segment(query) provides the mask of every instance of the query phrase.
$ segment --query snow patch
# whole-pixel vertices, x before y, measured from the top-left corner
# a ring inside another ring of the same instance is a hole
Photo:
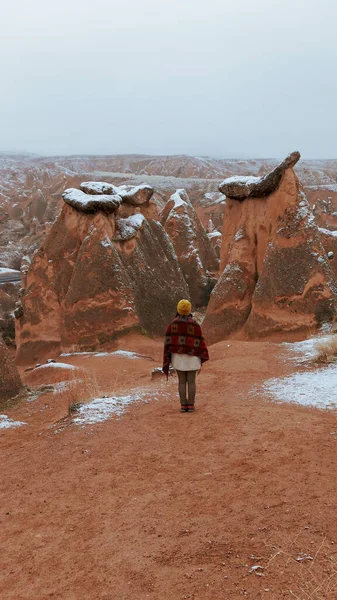
[[[123,350],[118,350],[110,354],[113,356],[117,356],[125,358],[133,359],[137,359],[141,358],[134,352],[127,351]]]
[[[73,188],[68,188],[62,195],[64,201],[78,211],[91,213],[101,209],[110,212],[114,212],[119,207],[122,202],[122,198],[118,195],[109,195],[107,194],[103,195],[93,194],[89,195],[80,190]]]
[[[207,234],[210,239],[214,238],[215,237],[222,237],[222,234],[218,231],[216,230],[212,232]]]
[[[148,194],[153,193],[153,189],[150,185],[146,184],[142,184],[137,186],[127,185],[122,185],[117,188],[118,190],[118,194],[120,194],[124,201],[125,200],[132,199],[141,191],[147,191],[150,193]]]
[[[245,238],[245,233],[243,229],[244,228],[240,228],[236,233],[234,237],[234,241],[238,241]]]
[[[0,268],[0,275],[9,274],[17,274],[18,276],[20,275],[20,271],[14,270],[15,269],[5,268]]]
[[[289,350],[293,352],[293,357],[297,362],[300,358],[300,362],[305,362],[312,361],[317,355],[317,344],[327,342],[331,337],[331,335],[321,335],[303,341],[291,343],[287,342],[283,342],[281,345],[288,348]]]
[[[239,264],[235,262],[233,262],[227,264],[223,272],[223,276],[226,280],[230,280],[236,275],[243,272]]]
[[[262,385],[262,391],[275,401],[281,402],[294,403],[309,407],[315,407],[321,409],[337,409],[337,403],[336,391],[337,381],[337,365],[334,364],[327,367],[310,372],[302,372],[291,375],[284,378],[276,378],[268,380]]]
[[[81,382],[84,380],[78,379],[74,379],[76,380],[68,381],[63,381],[53,384],[53,388],[54,388],[53,392],[54,394],[66,391],[67,390],[71,387],[71,385],[75,383],[76,382]]]
[[[331,231],[323,228],[319,228],[320,233],[336,238],[337,236],[337,231]]]
[[[124,412],[126,407],[132,403],[139,401],[144,401],[145,392],[136,390],[129,394],[124,396],[113,396],[105,398],[97,398],[79,408],[77,416],[73,418],[73,422],[80,425],[90,425],[103,422],[110,418],[113,414],[119,416]]]
[[[137,353],[129,351],[123,350],[119,350],[112,352],[82,352],[64,353],[59,356],[66,357],[76,356],[97,357],[113,357],[115,356],[123,358],[133,359],[137,359],[141,358]],[[55,364],[61,364],[60,362]]]
[[[116,240],[120,240],[125,241],[131,239],[136,236],[137,232],[141,229],[144,223],[145,219],[144,214],[138,213],[124,219],[118,219],[117,222],[118,234]]]
[[[109,239],[107,235],[106,235],[104,239],[100,242],[102,247],[107,248],[111,248],[112,244],[110,239]]]
[[[233,176],[224,180],[221,185],[239,184],[244,185],[250,185],[259,183],[262,179],[261,177],[249,176]]]
[[[264,393],[271,399],[278,402],[296,403],[303,406],[314,407],[321,409],[337,409],[337,403],[336,388],[337,384],[337,364],[333,364],[311,371],[303,371],[281,378],[273,378],[265,381],[262,387],[254,387],[250,394]],[[331,335],[321,335],[300,342],[290,343],[284,343],[281,345],[293,352],[292,359],[300,364],[304,364],[313,361],[317,355],[317,344],[326,342],[331,339]]]
[[[25,425],[27,425],[27,423],[18,421],[15,421],[11,419],[6,415],[1,413],[0,418],[0,429],[4,429],[15,428]]]
[[[80,189],[84,192],[88,194],[99,195],[105,195],[105,194],[109,195],[118,194],[118,188],[112,184],[104,182],[82,182],[80,185]]]
[[[184,197],[188,199],[186,191],[183,189],[179,189],[170,197],[170,201],[174,201],[174,207],[171,209],[174,210],[183,206],[187,206],[188,204],[187,200],[184,199]]]
[[[53,368],[57,368],[68,369],[72,370],[76,369],[76,367],[67,363],[50,363],[42,365],[41,365],[36,369]],[[61,356],[65,356],[67,355],[63,355]]]
[[[133,215],[132,215],[126,219],[125,219],[132,227],[137,228],[139,229],[142,225],[145,219],[144,215],[140,213],[138,213]]]

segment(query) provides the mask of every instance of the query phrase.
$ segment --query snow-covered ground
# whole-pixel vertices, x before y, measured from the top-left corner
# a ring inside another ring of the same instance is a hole
[[[117,357],[131,359],[136,359],[143,358],[136,353],[124,350],[118,350],[113,352],[82,352],[64,353],[60,355],[63,357],[79,356],[88,357]]]
[[[118,415],[122,414],[127,406],[132,403],[137,401],[141,401],[143,397],[141,393],[136,391],[124,396],[113,396],[105,398],[99,398],[93,399],[90,403],[82,405],[79,409],[76,417],[73,418],[73,422],[82,425],[93,424],[103,422],[109,418],[113,414]]]
[[[264,384],[262,389],[265,394],[275,401],[294,403],[322,409],[337,409],[337,365],[335,364],[313,371],[296,373],[287,377],[267,380]]]
[[[317,344],[326,342],[331,336],[327,335],[310,338],[301,342],[291,343],[286,342],[281,345],[288,349],[292,353],[291,358],[295,361],[299,363],[306,363],[310,361],[314,360],[317,354]]]
[[[294,354],[290,357],[300,366],[308,368],[312,361],[312,369],[300,371],[288,376],[280,378],[273,378],[265,381],[262,387],[253,389],[252,394],[262,393],[273,400],[279,402],[297,403],[304,406],[315,407],[321,409],[337,409],[337,363],[332,363],[323,367],[316,367],[314,361],[317,352],[316,345],[328,340],[330,336],[322,336],[291,344],[289,343],[282,344]]]
[[[129,405],[135,402],[147,402],[148,398],[150,400],[157,399],[157,396],[153,397],[153,390],[146,388],[133,389],[128,395],[106,397],[93,399],[90,403],[84,404],[79,408],[73,420],[74,423],[84,426],[103,422],[114,415],[119,416],[124,412]],[[161,392],[159,396],[169,396],[169,394]]]
[[[76,367],[67,363],[59,363],[49,362],[51,363],[44,364],[37,367],[38,369],[42,369],[50,367],[54,368],[58,368],[74,370]]]
[[[4,414],[0,414],[0,429],[4,429],[15,428],[25,425],[27,424],[24,422],[19,421],[15,421],[11,419],[6,415]]]

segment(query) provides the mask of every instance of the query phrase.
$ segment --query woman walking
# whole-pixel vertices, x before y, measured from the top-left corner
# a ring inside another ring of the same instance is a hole
[[[196,391],[196,375],[200,370],[203,363],[209,359],[209,355],[200,325],[196,322],[191,313],[191,304],[188,300],[184,299],[177,304],[177,315],[167,328],[164,349],[163,371],[168,378],[170,363],[176,370],[178,375],[179,385],[179,392],[181,407],[181,412],[194,412],[194,408]]]

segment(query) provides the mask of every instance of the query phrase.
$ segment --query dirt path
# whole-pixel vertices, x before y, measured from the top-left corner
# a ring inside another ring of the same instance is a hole
[[[50,394],[12,411],[9,416],[28,421],[28,427],[1,432],[0,531],[1,542],[0,575],[0,598],[8,600],[43,600],[49,598],[64,600],[176,600],[185,599],[206,600],[252,598],[317,600],[337,598],[337,536],[336,509],[337,483],[335,468],[337,429],[335,413],[269,402],[259,394],[250,396],[251,387],[272,376],[285,374],[294,368],[283,359],[279,345],[234,342],[218,344],[211,351],[212,360],[199,378],[198,401],[196,414],[179,414],[175,381],[150,383],[147,375],[156,362],[144,359],[113,362],[109,359],[86,359],[101,378],[105,390],[113,373],[125,371],[118,387],[146,385],[150,402],[132,405],[122,417],[84,428],[69,424],[61,428],[50,427],[61,409],[54,406]],[[146,346],[157,362],[162,349],[156,341]],[[142,353],[144,349],[135,339],[129,348]],[[83,364],[85,359],[78,357],[72,361]]]

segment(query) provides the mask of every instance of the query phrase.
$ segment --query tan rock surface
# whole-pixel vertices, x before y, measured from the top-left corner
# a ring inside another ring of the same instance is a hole
[[[178,190],[171,197],[162,211],[161,216],[161,221],[172,242],[179,264],[189,288],[190,295],[193,306],[200,307],[207,303],[212,284],[217,274],[219,265],[216,253],[198,216],[191,203],[185,190]]]
[[[113,341],[118,337],[135,329],[143,329],[151,333],[163,334],[167,323],[175,313],[176,302],[182,297],[188,295],[188,288],[178,265],[171,242],[161,225],[152,220],[147,221],[142,212],[151,214],[149,189],[128,189],[127,194],[142,205],[133,205],[133,214],[125,218],[120,218],[121,196],[112,213],[110,199],[116,198],[117,194],[100,195],[93,183],[91,189],[87,183],[82,187],[91,194],[71,190],[71,196],[77,198],[76,207],[68,203],[69,191],[65,193],[65,203],[60,216],[51,228],[45,240],[35,255],[25,279],[26,289],[22,299],[22,310],[16,322],[17,361],[24,364],[31,364],[46,356],[53,357],[62,350],[88,350]],[[87,213],[87,196],[92,212]],[[144,203],[144,193],[149,197]],[[94,197],[99,200],[92,204]]]
[[[285,338],[293,334],[307,335],[322,324],[333,320],[337,310],[337,285],[322,243],[321,237],[308,203],[300,187],[292,168],[288,168],[283,175],[280,185],[273,193],[264,198],[248,198],[241,202],[227,198],[224,219],[221,264],[222,275],[211,296],[204,323],[205,333],[211,341],[218,341],[234,334],[251,337],[257,337],[279,334]]]
[[[22,388],[22,383],[16,366],[5,344],[0,340],[0,400],[6,400],[10,398],[14,397],[19,393]]]

